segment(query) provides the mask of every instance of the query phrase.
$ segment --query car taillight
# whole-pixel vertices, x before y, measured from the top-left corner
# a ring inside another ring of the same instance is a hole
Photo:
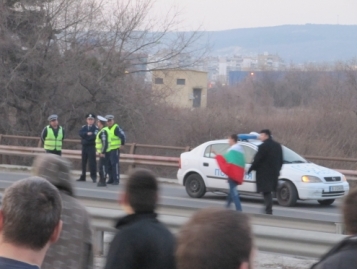
[[[179,158],[178,166],[180,170],[181,168],[181,158]]]

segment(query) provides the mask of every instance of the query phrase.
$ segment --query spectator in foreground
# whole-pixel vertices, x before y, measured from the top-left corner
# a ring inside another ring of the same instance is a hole
[[[248,217],[243,213],[236,211],[221,209],[210,208],[201,210],[194,214],[187,224],[184,225],[179,234],[176,253],[177,269],[243,269],[253,269],[253,237],[250,223]]]
[[[175,268],[174,252],[175,244],[174,237],[168,229],[163,224],[158,221],[155,211],[158,198],[158,183],[156,178],[149,170],[139,169],[132,172],[128,179],[121,203],[124,209],[128,215],[118,221],[116,228],[120,229],[112,241],[107,258],[105,269],[129,269],[133,268],[140,269],[170,269]]]
[[[44,154],[38,156],[35,160],[33,166],[33,174],[45,178],[58,189],[62,200],[63,208],[62,212],[63,228],[62,233],[57,243],[49,249],[43,263],[42,269],[89,269],[93,268],[93,257],[92,238],[90,226],[90,220],[86,210],[73,196],[73,188],[71,184],[70,165],[68,161],[57,155],[51,154]]]
[[[54,186],[44,179],[37,177],[31,177],[17,182],[6,189],[2,202],[2,207],[0,211],[0,269],[39,269],[49,247],[58,240],[62,228],[61,213],[62,208],[60,195],[58,191]]]
[[[346,238],[339,243],[323,256],[320,261],[312,266],[311,269],[355,269],[357,265],[357,210],[356,212],[357,204],[357,188],[353,188],[345,198],[343,205],[343,216],[347,234],[351,235]]]

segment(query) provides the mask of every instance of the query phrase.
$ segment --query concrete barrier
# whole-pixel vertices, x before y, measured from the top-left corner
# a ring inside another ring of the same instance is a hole
[[[255,237],[255,244],[259,250],[277,253],[318,258],[330,249],[334,245],[345,237],[345,235],[322,232],[310,231],[261,225],[257,225],[253,224],[253,230]],[[98,208],[86,207],[91,216],[95,234],[96,246],[99,253],[103,255],[104,245],[104,232],[115,232],[114,225],[115,219],[125,215],[123,211],[119,210],[111,210]],[[159,220],[165,224],[173,233],[177,234],[181,226],[188,221],[189,217],[176,216],[170,215],[159,215]]]

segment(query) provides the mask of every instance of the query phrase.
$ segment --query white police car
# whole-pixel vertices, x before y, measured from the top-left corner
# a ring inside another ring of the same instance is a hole
[[[294,206],[297,200],[316,200],[322,205],[331,205],[335,199],[343,196],[349,192],[349,185],[344,175],[334,170],[317,165],[306,160],[301,156],[285,146],[282,146],[284,162],[279,179],[279,186],[275,195],[280,205],[285,206]],[[226,175],[220,170],[216,161],[213,151],[223,154],[229,149],[228,140],[217,140],[207,142],[200,145],[189,152],[181,153],[179,168],[177,175],[180,184],[184,185],[189,196],[196,198],[200,198],[207,192],[223,192],[227,193],[229,188]],[[238,135],[239,139],[239,143],[244,149],[246,161],[246,171],[249,169],[256,153],[260,142],[256,133],[252,133],[248,135]],[[243,184],[238,186],[239,193],[246,195],[252,195],[256,194],[256,190],[255,171],[250,174],[246,174]]]

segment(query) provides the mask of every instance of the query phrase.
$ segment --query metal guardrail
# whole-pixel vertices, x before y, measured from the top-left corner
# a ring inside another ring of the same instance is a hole
[[[129,143],[124,146],[125,150],[129,148],[129,154],[121,154],[121,161],[124,163],[130,163],[132,168],[137,164],[154,165],[172,167],[176,167],[179,160],[179,157],[172,157],[156,156],[160,159],[155,159],[148,155],[137,155],[135,151],[139,148],[144,148],[168,150],[177,150],[181,152],[188,151],[191,149],[189,146],[183,147],[152,145],[132,143]],[[40,153],[45,151],[41,148],[42,142],[40,137],[22,136],[0,134],[0,163],[2,163],[2,155],[15,156],[26,156],[33,157],[35,152]],[[351,158],[329,157],[308,155],[303,157],[310,160],[319,160],[357,163],[357,158]],[[23,140],[21,141],[32,140],[37,141],[37,147],[2,145],[1,144],[5,138],[13,140]],[[79,159],[81,158],[78,150],[74,150],[62,149],[63,156],[72,159]],[[348,176],[357,177],[357,171],[353,170],[334,169]],[[65,139],[64,142],[80,144],[80,139]],[[139,156],[138,158],[133,157],[132,155]],[[175,159],[169,159],[171,158],[177,158]]]
[[[275,216],[259,214],[248,214],[250,217],[258,249],[265,251],[293,255],[298,255],[317,258],[323,254],[336,243],[344,238],[342,224],[333,222],[294,218],[273,215]],[[95,243],[98,254],[104,254],[104,233],[109,232],[113,233],[117,230],[114,228],[115,220],[126,214],[119,208],[117,201],[113,200],[88,197],[77,197],[86,208],[90,215],[94,232]],[[182,225],[188,220],[191,215],[199,209],[196,208],[159,204],[157,210],[159,214],[159,218],[173,233],[177,233]],[[0,192],[5,190],[1,187]]]
[[[182,152],[185,151],[189,151],[190,147],[188,146],[184,147],[172,146],[152,145],[146,144],[130,143],[126,143],[124,147],[129,149],[129,154],[136,154],[136,150],[140,148],[164,149],[169,150],[177,150]],[[37,147],[40,148],[42,147],[42,142],[40,137],[23,136],[11,135],[0,134],[0,145],[3,141],[3,138],[5,138],[23,140],[32,140],[37,141]],[[80,139],[64,139],[64,143],[73,143],[79,145],[80,145],[81,141]]]
[[[126,154],[121,154],[120,158],[120,162],[129,164],[134,165],[140,165],[138,164],[147,165],[161,166],[172,167],[178,167],[179,157],[154,156],[148,155]],[[45,152],[43,148],[29,147],[12,146],[4,145],[0,145],[0,155],[19,156],[35,157],[37,155]],[[81,160],[81,150],[74,150],[62,149],[62,156],[66,158],[76,160],[74,159]]]
[[[339,234],[328,233],[320,231],[308,231],[300,229],[276,227],[270,225],[271,222],[268,223],[256,224],[253,215],[252,218],[253,231],[255,236],[255,243],[259,250],[277,253],[310,257],[317,258],[325,253],[334,245],[346,236]],[[114,221],[119,217],[124,215],[124,212],[120,210],[111,210],[99,208],[87,207],[87,209],[92,219],[92,223],[95,233],[95,241],[97,250],[100,254],[104,254],[104,232],[115,232],[114,225]],[[182,225],[188,221],[189,217],[185,216],[177,216],[171,213],[167,214],[159,214],[159,220],[163,222],[173,233],[177,233]],[[276,218],[278,222],[281,218],[276,216],[270,217],[271,219]]]

